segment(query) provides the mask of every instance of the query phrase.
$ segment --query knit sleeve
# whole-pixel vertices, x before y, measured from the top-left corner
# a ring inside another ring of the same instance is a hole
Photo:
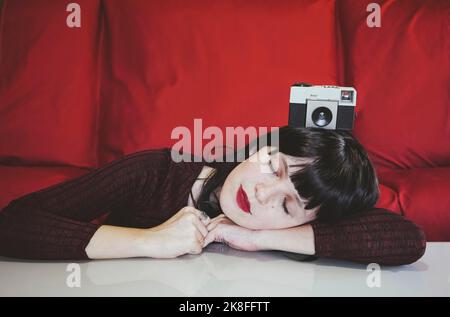
[[[314,232],[315,246],[315,256],[319,257],[341,259],[364,263],[377,263],[381,265],[401,265],[413,263],[422,257],[426,248],[426,240],[424,232],[415,224],[401,216],[383,209],[375,209],[370,211],[358,214],[333,224],[315,222],[311,224]]]
[[[100,226],[100,224],[94,224],[87,222],[78,221],[65,217],[53,214],[42,210],[35,200],[21,198],[11,202],[4,208],[0,214],[0,255],[10,257],[41,260],[73,260],[88,259],[85,249],[91,238]]]
[[[91,222],[107,212],[115,219],[115,225],[122,226],[137,223],[139,207],[145,201],[151,200],[155,189],[164,179],[167,172],[169,161],[168,150],[162,150],[145,150],[129,154],[110,162],[83,175],[51,186],[18,198],[10,202],[0,213],[0,256],[5,256],[30,259],[63,260],[71,260],[88,259],[85,249],[93,235],[101,225]]]

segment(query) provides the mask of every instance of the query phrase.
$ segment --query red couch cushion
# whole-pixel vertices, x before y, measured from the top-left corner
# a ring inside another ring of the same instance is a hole
[[[450,171],[450,166],[443,168],[417,168],[409,170],[394,170],[381,172],[380,175],[386,185],[393,189],[397,193],[400,206],[403,213],[407,218],[420,225],[424,230],[429,241],[450,241]]]
[[[381,5],[381,28],[369,28],[366,23],[366,18],[369,14],[366,10],[367,4],[374,1],[368,0],[361,1],[345,0],[338,2],[340,19],[344,44],[345,74],[347,84],[356,86],[358,93],[358,115],[354,132],[369,151],[374,162],[381,168],[432,167],[450,165],[450,105],[449,28],[450,4],[448,0],[423,1],[419,0],[397,1],[375,1]]]
[[[178,126],[186,126],[192,129],[194,118],[203,118],[203,126],[217,126],[221,128],[228,126],[279,126],[287,124],[290,85],[297,81],[308,81],[314,83],[337,83],[337,72],[334,1],[263,1],[259,2],[222,0],[218,1],[201,0],[187,1],[182,0],[132,1],[113,0],[105,2],[106,24],[106,70],[102,84],[103,112],[101,140],[103,157],[101,161],[108,161],[119,153],[126,153],[142,148],[169,146],[176,142],[170,139],[172,129]]]
[[[81,28],[69,28],[66,24],[66,19],[70,12],[65,11],[69,2],[57,0],[28,1],[24,0],[6,0],[3,4],[0,33],[0,164],[14,165],[45,164],[54,164],[82,166],[93,166],[97,164],[96,151],[96,124],[98,87],[97,82],[97,66],[99,35],[99,0],[82,0],[76,1],[81,7]]]
[[[379,199],[375,207],[378,208],[383,208],[398,214],[402,214],[402,210],[400,205],[399,202],[398,193],[394,190],[388,186],[384,184],[379,184],[379,190],[380,192]]]
[[[85,174],[90,170],[70,167],[42,167],[4,166],[0,166],[0,210],[4,207],[11,201],[26,194],[33,192]]]

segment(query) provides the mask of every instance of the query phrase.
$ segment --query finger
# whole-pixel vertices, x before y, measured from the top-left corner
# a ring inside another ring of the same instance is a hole
[[[211,232],[209,232],[207,236],[205,238],[203,243],[203,247],[205,247],[211,243],[215,241],[215,232],[213,231]]]
[[[196,238],[199,245],[202,246],[204,242],[205,237],[198,231],[196,231]]]
[[[199,232],[201,233],[204,238],[208,233],[208,230],[206,226],[205,226],[203,222],[202,222],[197,218],[194,219],[194,224]]]
[[[210,223],[207,227],[207,229],[209,232],[215,229],[219,223],[220,222],[215,221],[217,222],[214,222]]]
[[[214,230],[220,222],[218,221],[211,223],[207,226],[207,230],[210,231]]]
[[[219,215],[211,219],[211,221],[215,221],[216,219],[216,221],[223,218],[226,218],[226,215],[222,213],[222,214]]]
[[[205,225],[209,224],[211,220],[210,218],[205,212],[198,209],[192,207],[189,211],[195,214]]]
[[[223,222],[225,218],[221,217],[223,218],[216,218],[218,217],[214,218],[212,222],[207,226],[208,231],[210,231],[216,228],[218,224],[222,223]]]

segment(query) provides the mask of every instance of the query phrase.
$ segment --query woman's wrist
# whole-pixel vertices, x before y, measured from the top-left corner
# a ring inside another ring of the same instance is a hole
[[[311,225],[307,224],[301,226],[283,229],[265,230],[256,230],[254,240],[258,250],[276,250],[311,255],[315,255],[314,233]]]
[[[138,245],[138,249],[142,256],[153,258],[159,258],[161,254],[161,249],[163,242],[161,239],[160,234],[157,226],[152,228],[142,230],[144,231],[137,237]]]
[[[145,252],[148,252],[147,238],[148,234],[148,229],[143,229],[102,225],[96,232],[85,249],[87,256],[91,259],[125,258],[147,256]]]

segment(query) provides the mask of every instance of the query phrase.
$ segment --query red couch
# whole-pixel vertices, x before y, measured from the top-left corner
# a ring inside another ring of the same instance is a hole
[[[450,3],[446,0],[373,1],[345,0],[334,1],[156,0],[152,1],[92,0],[76,0],[81,10],[81,27],[69,28],[66,23],[68,2],[57,0],[4,0],[0,22],[0,209],[16,197],[77,176],[125,154],[144,149],[171,146],[175,141],[170,139],[172,129],[177,126],[193,127],[193,118],[203,118],[203,126],[281,126],[287,124],[289,88],[296,80],[320,84],[353,85],[359,90],[355,134],[366,147],[377,168],[381,184],[381,196],[378,206],[403,214],[423,227],[429,240],[450,241],[450,180],[449,27]],[[366,22],[370,1],[381,5],[381,27],[369,28]]]

